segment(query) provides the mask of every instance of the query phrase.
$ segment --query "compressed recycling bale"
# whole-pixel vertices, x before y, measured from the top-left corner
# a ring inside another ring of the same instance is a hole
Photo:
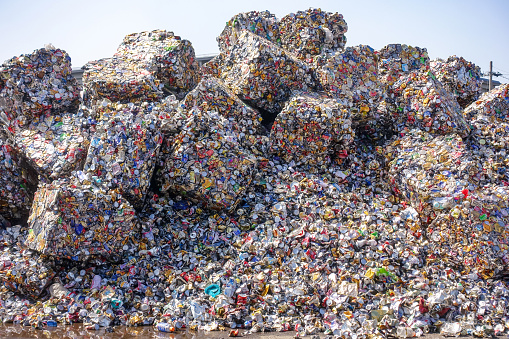
[[[207,63],[203,64],[201,68],[201,72],[203,76],[208,75],[213,76],[217,78],[221,78],[221,70],[224,62],[225,56],[221,53],[214,57],[209,61]]]
[[[154,159],[156,163],[153,172],[151,184],[156,184],[151,189],[155,192],[159,192],[161,180],[154,172],[159,173],[164,166],[165,160],[172,153],[175,139],[187,122],[188,116],[188,112],[183,109],[182,101],[178,101],[175,96],[171,95],[159,102],[154,103],[150,103],[144,111],[154,113],[158,118],[157,126],[158,125],[162,134],[162,142],[159,148],[159,153],[158,157]]]
[[[266,110],[274,116],[281,110],[284,103],[290,96],[292,90],[309,90],[315,87],[316,83],[310,67],[291,54],[268,41],[248,31],[244,30],[238,39],[236,44],[225,60],[221,76],[227,86],[238,96],[254,107]]]
[[[439,257],[446,256],[453,258],[468,273],[476,269],[479,275],[484,279],[492,278],[496,274],[507,269],[509,262],[509,247],[507,243],[509,219],[509,187],[492,184],[481,186],[469,186],[462,196],[460,203],[438,217],[434,223],[428,227],[428,237],[430,241],[430,253],[436,253]]]
[[[107,259],[122,253],[125,244],[138,230],[138,221],[134,210],[127,200],[113,190],[109,190],[103,186],[89,181],[82,177],[80,180],[74,179],[62,179],[56,180],[50,184],[42,183],[35,194],[33,203],[28,221],[29,233],[25,243],[28,248],[58,258],[66,258],[78,261],[83,261],[95,257],[103,257]]]
[[[171,191],[202,203],[209,208],[231,210],[237,205],[243,193],[250,184],[257,165],[256,158],[241,147],[235,137],[234,128],[236,126],[215,112],[205,112],[199,111],[189,117],[185,125],[175,139],[171,153],[165,160],[164,168],[160,176],[162,180],[162,191]]]
[[[497,87],[491,91],[483,94],[477,101],[471,104],[464,110],[465,116],[469,120],[472,130],[468,140],[469,147],[479,163],[483,168],[483,173],[490,178],[492,182],[500,184],[509,184],[509,85],[505,84]]]
[[[40,298],[45,292],[45,290],[49,285],[56,274],[53,268],[53,261],[44,255],[38,255],[28,251],[20,252],[10,248],[0,256],[0,262],[4,265],[0,271],[0,281],[4,287],[10,291],[22,296],[35,299]]]
[[[464,108],[478,99],[481,92],[481,72],[480,67],[471,62],[467,61],[462,57],[451,56],[446,60],[439,59],[433,60],[430,64],[430,69],[447,90],[453,93],[460,106]]]
[[[346,38],[344,34],[347,32],[348,28],[342,14],[326,12],[319,9],[311,8],[306,11],[301,11],[287,15],[281,19],[279,23],[281,44],[283,48],[295,54],[302,59],[306,59],[312,56],[327,52],[341,51],[344,47],[346,43]]]
[[[170,32],[162,30],[155,30],[150,32],[134,33],[126,36],[112,58],[98,60],[85,65],[85,71],[83,75],[84,89],[84,97],[88,103],[102,98],[106,98],[112,101],[128,101],[132,99],[147,100],[161,100],[164,90],[173,92],[177,95],[183,96],[195,86],[200,77],[200,69],[195,57],[194,49],[189,41],[184,40]]]
[[[409,74],[400,78],[391,88],[394,100],[394,105],[392,114],[395,130],[400,132],[415,128],[419,128],[424,131],[435,134],[444,134],[457,133],[463,137],[469,134],[470,128],[465,119],[460,106],[451,93],[447,91],[431,72],[424,70],[423,71]]]
[[[83,124],[82,119],[74,114],[68,113],[64,113],[57,115],[46,113],[33,119],[28,125],[14,129],[10,129],[15,133],[10,135],[22,159],[29,166],[41,177],[47,179],[52,179],[61,178],[69,176],[72,171],[80,169],[86,156],[89,143],[88,138],[88,133]]]
[[[342,52],[337,52],[333,54],[324,54],[315,58],[313,65],[316,71],[318,80],[324,91],[333,96],[353,103],[357,112],[352,112],[352,120],[359,120],[372,115],[378,104],[383,94],[382,87],[377,77],[377,64],[375,52],[370,46],[363,45],[352,47],[348,47]]]
[[[250,107],[243,102],[224,85],[222,81],[213,77],[204,76],[194,90],[187,94],[182,102],[181,107],[188,112],[194,112],[198,109],[204,111],[215,111],[230,121],[237,124],[238,136],[241,146],[248,149],[256,142],[256,137],[264,132],[261,123],[262,119],[258,111]]]
[[[416,72],[422,69],[429,69],[430,60],[426,48],[415,47],[402,44],[389,44],[381,49],[378,53],[378,64],[380,81],[384,84],[389,87],[395,83],[402,76],[411,72]]]
[[[350,110],[335,100],[324,94],[300,92],[296,92],[289,100],[277,117],[272,127],[269,139],[269,153],[276,154],[288,163],[292,161],[304,163],[314,166],[323,166],[330,163],[330,158],[336,148],[347,149],[349,144],[353,142],[354,133],[351,127]]]
[[[378,142],[384,139],[390,139],[394,133],[394,129],[391,112],[392,105],[387,103],[385,100],[380,101],[375,109],[360,116],[358,120],[354,120],[355,130],[356,135],[364,139],[366,138],[372,141]],[[361,111],[356,110],[355,115]]]
[[[24,215],[28,215],[33,196],[26,179],[23,178],[23,170],[19,162],[19,158],[14,148],[3,133],[0,133],[0,215],[8,219],[19,219]]]
[[[482,115],[487,116],[490,120],[494,122],[502,120],[505,120],[509,122],[509,84],[501,84],[490,91],[482,94],[480,98],[465,108],[464,113],[467,119],[473,119],[478,115]]]
[[[410,202],[417,211],[425,224],[433,221],[437,214],[452,207],[463,200],[463,191],[472,184],[477,186],[483,182],[481,176],[482,170],[477,162],[473,160],[461,137],[456,134],[435,137],[428,133],[417,130],[413,130],[402,138],[396,140],[385,150],[390,158],[389,169],[389,184],[394,192]]]
[[[478,115],[475,119],[471,120],[472,131],[467,141],[469,147],[477,162],[482,166],[484,174],[489,177],[491,182],[499,184],[509,184],[509,120],[492,122],[489,117],[482,115]]]
[[[171,94],[158,101],[137,101],[133,103],[113,102],[107,99],[103,99],[99,104],[88,107],[83,107],[82,115],[86,117],[84,123],[87,125],[89,132],[93,134],[98,123],[99,122],[110,117],[110,113],[115,110],[117,106],[138,111],[143,111],[143,115],[148,114],[157,118],[156,126],[161,127],[164,132],[172,130],[172,134],[176,132],[171,129],[176,127],[170,125],[174,120],[172,119],[175,114],[179,112],[183,115],[180,103],[175,96],[175,95]]]
[[[4,62],[0,67],[0,113],[5,112],[4,120],[8,120],[9,124],[15,124],[19,121],[21,125],[28,123],[33,118],[47,112],[60,112],[77,109],[79,103],[80,87],[77,81],[71,74],[71,59],[66,52],[51,45],[46,46],[31,53],[18,56]]]
[[[259,11],[250,11],[252,12],[240,13],[231,18],[227,23],[217,40],[221,53],[228,54],[229,50],[234,46],[238,38],[241,34],[243,30],[247,30],[268,40],[276,44],[280,44],[279,33],[279,26],[278,21],[274,14],[273,14],[268,11],[257,12]]]
[[[113,57],[89,62],[84,67],[83,80],[84,88],[83,97],[86,104],[90,106],[94,105],[104,97],[112,101],[129,101],[134,99],[141,100],[156,100],[163,96],[162,90],[164,86],[156,79],[152,73],[140,68],[134,64],[129,68],[124,65],[126,62],[120,58]],[[116,69],[122,70],[117,74]]]
[[[243,124],[222,114],[232,114],[219,96],[202,102],[208,92],[201,90],[188,106],[173,99],[121,106],[130,112],[140,107],[135,116],[152,114],[160,120],[166,152],[156,158],[164,165],[156,178],[164,181],[179,170],[188,173],[161,192],[155,189],[148,192],[143,210],[137,211],[136,229],[122,233],[102,224],[92,224],[96,231],[80,228],[111,214],[110,204],[118,217],[119,191],[101,187],[102,178],[77,171],[78,181],[62,181],[69,195],[58,200],[40,217],[34,214],[32,222],[46,223],[55,215],[70,215],[74,223],[56,218],[46,234],[58,236],[74,255],[46,257],[20,246],[29,230],[18,226],[3,228],[7,223],[0,219],[0,320],[39,329],[62,322],[85,322],[87,329],[115,326],[118,337],[125,333],[118,325],[153,325],[160,331],[187,328],[202,330],[245,327],[248,332],[296,330],[301,335],[326,331],[328,337],[417,337],[428,331],[451,335],[470,333],[479,338],[507,334],[509,309],[507,275],[509,264],[508,230],[509,212],[509,184],[498,171],[505,162],[506,116],[492,107],[493,115],[476,113],[469,121],[473,132],[463,140],[456,134],[438,136],[402,125],[391,146],[383,140],[386,118],[400,118],[392,106],[402,93],[391,92],[356,130],[355,138],[349,150],[334,148],[335,162],[315,169],[273,155],[234,172],[247,150],[240,142]],[[82,107],[89,130],[98,135],[111,120],[112,108],[118,105],[101,99],[98,106]],[[97,246],[115,247],[113,251],[95,259],[86,236],[98,234]],[[227,193],[232,204],[216,203],[208,191],[200,191],[196,181],[216,193]],[[356,104],[346,98],[340,102],[351,117]],[[20,327],[0,327],[0,336],[9,336]],[[314,120],[318,104],[303,106]],[[194,190],[189,194],[178,189],[179,182]],[[126,113],[121,125],[130,125],[132,118]],[[173,164],[168,172],[163,163],[169,159]],[[90,203],[101,204],[105,205],[87,210]],[[106,242],[101,237],[111,235],[116,238]],[[77,260],[94,259],[86,262],[72,262],[67,257]],[[45,190],[38,199],[53,194]],[[357,134],[365,126],[372,130]],[[200,202],[217,209],[207,210]],[[148,337],[156,329],[147,329]],[[309,139],[311,149],[317,146]],[[220,65],[228,73],[227,64]]]
[[[136,208],[142,208],[145,195],[149,187],[163,137],[161,130],[161,121],[159,116],[164,113],[159,103],[150,103],[146,102],[138,105],[117,103],[101,106],[99,110],[100,116],[94,134],[91,138],[90,146],[84,167],[83,172],[95,180],[99,180],[110,189],[114,190],[118,189],[119,193]]]

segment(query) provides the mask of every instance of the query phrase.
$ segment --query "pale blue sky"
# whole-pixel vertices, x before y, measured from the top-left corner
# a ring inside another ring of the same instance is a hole
[[[509,0],[458,0],[354,1],[302,1],[298,0],[288,1],[190,1],[125,0],[121,1],[95,0],[82,1],[64,0],[40,1],[18,0],[0,0],[0,62],[19,54],[28,53],[50,42],[70,53],[74,67],[79,67],[88,61],[111,56],[124,36],[130,33],[147,30],[162,29],[170,30],[192,42],[197,55],[217,53],[218,49],[215,38],[220,34],[226,22],[236,13],[252,10],[268,10],[280,18],[289,13],[317,6],[323,10],[342,13],[349,27],[347,34],[347,45],[368,44],[377,50],[389,43],[402,43],[427,48],[431,58],[455,55],[462,56],[480,66],[484,73],[488,70],[490,59],[494,62],[494,70],[505,74],[506,78],[493,78],[502,82],[509,82]]]

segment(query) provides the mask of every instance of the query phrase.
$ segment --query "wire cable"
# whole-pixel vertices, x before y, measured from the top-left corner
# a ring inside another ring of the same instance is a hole
[[[504,70],[494,66],[492,67],[500,71],[504,72],[503,75],[509,75],[509,71]]]

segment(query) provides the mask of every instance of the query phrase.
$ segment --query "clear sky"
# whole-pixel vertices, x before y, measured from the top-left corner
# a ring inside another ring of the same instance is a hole
[[[145,30],[162,29],[170,30],[193,43],[197,55],[218,53],[216,39],[226,23],[236,13],[254,10],[268,10],[280,18],[289,13],[317,6],[323,10],[342,13],[349,27],[347,34],[347,46],[366,44],[378,50],[389,43],[403,43],[414,46],[426,47],[431,58],[457,55],[474,62],[486,73],[489,69],[489,60],[493,61],[495,71],[503,73],[506,78],[499,77],[493,79],[509,83],[509,0],[400,0],[364,0],[310,0],[306,1],[294,0],[279,1],[253,0],[249,1],[189,0],[170,1],[156,0],[125,0],[121,1],[97,0],[76,1],[70,0],[0,0],[0,62],[18,54],[28,53],[49,43],[66,50],[72,58],[73,67],[80,67],[88,61],[111,56],[125,35]]]

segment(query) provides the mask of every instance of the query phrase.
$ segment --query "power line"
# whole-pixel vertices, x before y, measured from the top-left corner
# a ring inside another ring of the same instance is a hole
[[[494,66],[492,67],[495,68],[503,72],[505,73],[503,74],[509,74],[509,71],[504,70]]]
[[[498,77],[504,75],[503,73],[497,72],[491,72],[492,76]],[[490,72],[486,72],[481,75],[485,76],[489,76],[490,74]]]

